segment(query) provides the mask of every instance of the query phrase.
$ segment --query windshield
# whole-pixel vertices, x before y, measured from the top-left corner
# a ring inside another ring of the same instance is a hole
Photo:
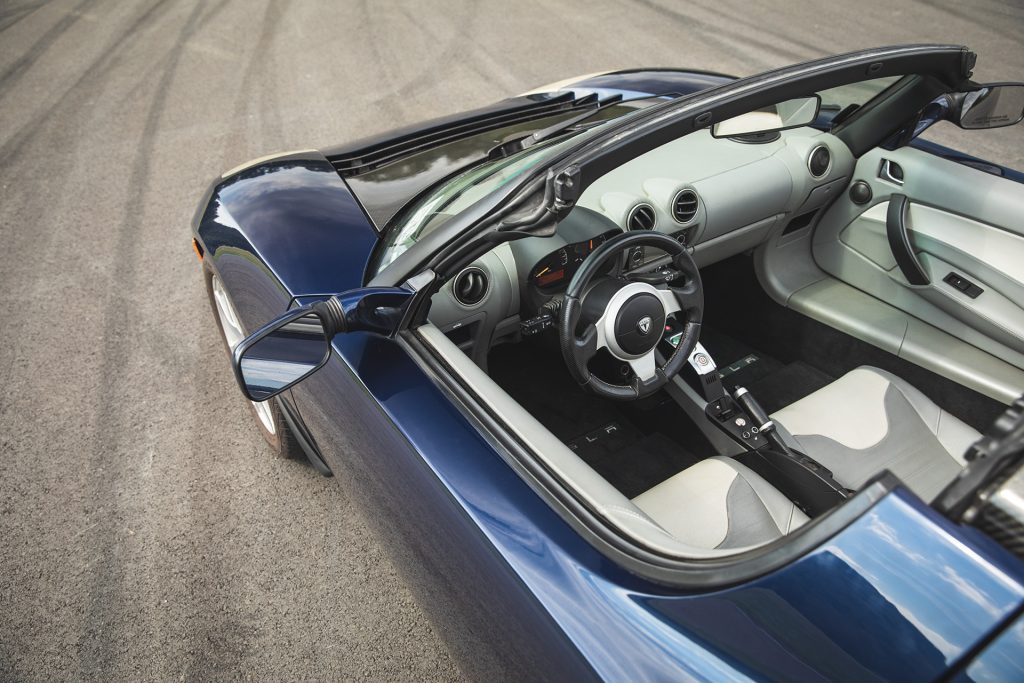
[[[899,80],[900,76],[891,76],[858,82],[824,90],[818,93],[822,100],[821,110],[830,112],[833,114],[852,105],[861,106],[871,100]]]
[[[379,273],[417,242],[443,224],[450,217],[460,213],[478,201],[602,128],[610,120],[623,119],[657,102],[660,98],[639,98],[596,111],[593,117],[594,123],[583,129],[573,128],[550,140],[538,143],[508,157],[483,163],[450,179],[415,202],[386,234],[382,251],[373,272]]]

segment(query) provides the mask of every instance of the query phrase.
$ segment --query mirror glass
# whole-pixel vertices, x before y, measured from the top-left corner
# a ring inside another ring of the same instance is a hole
[[[712,129],[712,135],[716,138],[755,134],[807,125],[813,122],[817,117],[820,106],[820,96],[793,99],[740,115],[715,124]]]
[[[1024,85],[1018,84],[988,86],[972,92],[965,93],[960,110],[960,127],[967,129],[980,129],[995,128],[1013,125],[1024,119]]]
[[[255,342],[242,353],[239,366],[246,389],[251,399],[257,401],[264,400],[282,391],[319,368],[327,358],[331,348],[320,317],[313,313],[308,313],[273,330]]]

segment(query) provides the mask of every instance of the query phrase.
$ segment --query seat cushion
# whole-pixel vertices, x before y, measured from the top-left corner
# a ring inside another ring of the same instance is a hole
[[[689,545],[707,549],[737,549],[761,545],[786,534],[808,521],[806,515],[769,483],[745,466],[728,458],[716,457],[701,461],[634,498],[632,502],[675,538]]]
[[[856,489],[882,470],[889,469],[922,498],[931,501],[965,466],[963,456],[968,448],[981,435],[961,421],[938,407],[918,390],[898,377],[879,369],[865,366],[855,369],[827,386],[773,414],[772,418],[780,428],[780,433],[792,446],[813,458],[831,470],[835,479],[848,488]]]

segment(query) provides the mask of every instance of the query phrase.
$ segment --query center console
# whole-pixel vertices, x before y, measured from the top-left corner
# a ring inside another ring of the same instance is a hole
[[[753,395],[740,386],[730,394],[724,386],[715,361],[699,342],[689,357],[689,368],[681,373],[677,379],[690,387],[689,398],[698,400],[707,422],[734,444],[732,456],[767,480],[812,518],[822,514],[839,504],[853,493],[834,480],[830,471],[811,457],[796,450],[782,438],[773,422]],[[682,334],[669,326],[659,348],[662,356],[672,353]]]

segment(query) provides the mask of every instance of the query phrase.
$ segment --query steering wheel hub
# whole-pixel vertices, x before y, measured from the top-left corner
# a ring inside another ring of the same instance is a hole
[[[625,359],[642,356],[655,348],[661,336],[667,316],[664,304],[652,286],[646,284],[634,283],[621,288],[612,298],[605,313],[606,325],[605,331],[609,350],[616,356]]]

